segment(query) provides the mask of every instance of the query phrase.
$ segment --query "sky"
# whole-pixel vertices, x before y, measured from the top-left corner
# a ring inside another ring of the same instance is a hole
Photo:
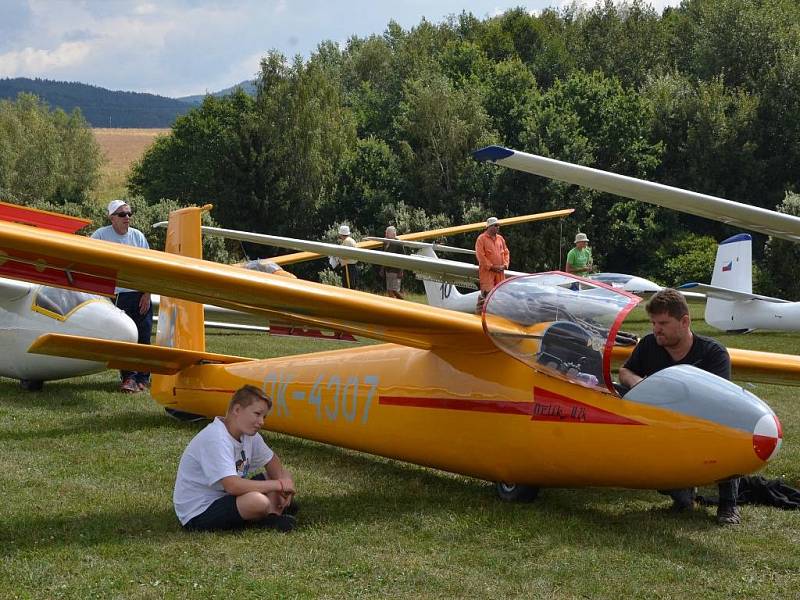
[[[307,58],[322,40],[331,40],[344,46],[350,36],[382,35],[391,19],[407,30],[417,25],[423,17],[436,24],[451,15],[467,11],[480,18],[501,14],[509,8],[522,7],[531,12],[564,4],[563,0],[253,0],[0,0],[0,78],[28,77],[80,82],[115,90],[145,92],[174,97],[215,92],[256,76],[261,58],[274,48],[290,58],[297,54]],[[680,0],[649,0],[658,11]]]

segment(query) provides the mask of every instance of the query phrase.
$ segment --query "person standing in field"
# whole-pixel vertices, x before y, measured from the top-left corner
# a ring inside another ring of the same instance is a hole
[[[508,267],[510,262],[510,254],[504,238],[499,234],[499,223],[497,217],[491,217],[487,220],[485,231],[478,236],[475,246],[476,257],[479,265],[479,279],[480,291],[476,308],[478,315],[482,312],[486,297],[491,290],[505,278],[505,271]]]
[[[357,261],[351,259],[339,258],[338,262],[342,269],[342,279],[344,287],[351,289],[356,289],[358,282],[358,278]],[[341,225],[339,228],[339,243],[344,246],[351,247],[356,247],[357,245],[355,241],[351,236],[349,225]]]
[[[107,211],[111,224],[98,229],[92,234],[91,238],[142,248],[149,248],[148,242],[142,232],[130,226],[130,221],[133,213],[129,205],[123,200],[117,199],[112,201],[108,204]],[[153,316],[150,293],[118,287],[115,290],[115,304],[133,320],[137,327],[139,344],[150,344],[151,339]],[[121,370],[121,391],[125,393],[136,393],[144,390],[149,386],[150,372],[142,372]]]
[[[594,268],[591,248],[588,246],[589,240],[585,233],[577,233],[575,240],[575,247],[568,252],[566,260],[566,272],[572,274],[584,277],[593,272]]]
[[[401,284],[404,270],[385,266],[384,270],[386,285],[387,296],[400,299],[404,299],[401,289]],[[383,244],[383,251],[395,253],[404,254],[403,247],[400,243],[388,241]],[[386,228],[384,237],[392,241],[397,238],[396,228],[391,225]]]

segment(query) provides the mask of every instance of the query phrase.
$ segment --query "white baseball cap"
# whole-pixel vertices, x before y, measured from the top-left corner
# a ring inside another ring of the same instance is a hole
[[[107,208],[109,216],[113,214],[121,207],[127,205],[126,201],[119,199],[115,199],[109,203]]]
[[[490,217],[486,222],[486,226],[487,228],[491,226],[498,225],[498,219],[495,217]]]
[[[348,225],[341,225],[339,228],[339,235],[342,236],[349,236],[350,234],[350,229]]]

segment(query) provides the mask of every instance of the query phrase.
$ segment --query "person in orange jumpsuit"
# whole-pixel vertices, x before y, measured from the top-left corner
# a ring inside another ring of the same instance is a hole
[[[505,278],[504,271],[508,268],[510,260],[510,254],[504,238],[499,233],[499,223],[497,217],[490,217],[486,223],[486,229],[476,240],[475,249],[479,267],[479,278],[480,292],[476,309],[480,315],[485,299],[489,292]]]

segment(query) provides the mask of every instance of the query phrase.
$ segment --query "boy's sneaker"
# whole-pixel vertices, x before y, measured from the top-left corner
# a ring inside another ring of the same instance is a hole
[[[720,505],[718,508],[716,518],[718,524],[723,525],[737,525],[741,523],[741,519],[738,506],[724,505]]]
[[[126,378],[122,383],[120,389],[124,393],[137,393],[140,391],[137,382],[132,378]]]
[[[287,515],[294,517],[298,513],[299,509],[298,504],[296,500],[292,499],[291,503],[286,507],[284,509],[282,514]]]
[[[296,521],[294,517],[290,515],[280,514],[282,515],[271,513],[262,521],[262,525],[267,528],[274,529],[283,533],[287,533],[293,530],[296,525]]]

